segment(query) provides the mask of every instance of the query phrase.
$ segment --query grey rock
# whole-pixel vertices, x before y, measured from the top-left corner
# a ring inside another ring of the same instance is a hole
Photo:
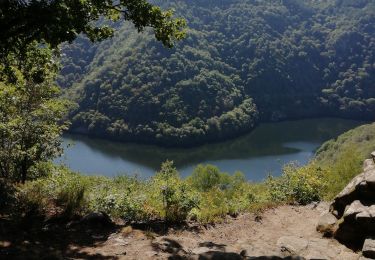
[[[371,201],[375,203],[374,196],[375,198],[375,163],[371,160],[366,160],[364,163],[364,171],[360,174],[353,178],[349,183],[336,197],[331,205],[330,210],[333,213],[335,213],[338,219],[342,217],[344,213],[347,206],[351,204],[356,200],[365,201]]]
[[[308,243],[308,246],[306,250],[306,258],[309,259],[334,259],[340,254],[341,250],[337,248],[331,247],[330,247],[328,239],[314,238],[315,239],[311,239]]]
[[[332,213],[328,212],[324,214],[320,217],[320,218],[317,225],[317,231],[318,231],[326,235],[327,236],[332,236],[335,231],[335,230],[337,219]]]
[[[372,159],[368,159],[364,161],[363,166],[364,171],[366,171],[370,170],[375,169],[374,161]]]
[[[324,214],[320,219],[316,229],[326,235],[332,235],[340,241],[351,247],[360,247],[365,239],[375,235],[375,166],[374,161],[369,159],[364,161],[363,168],[363,172],[352,179],[346,187],[339,193],[330,206],[329,213]]]
[[[367,207],[362,204],[359,200],[356,200],[353,202],[345,208],[345,210],[343,215],[344,219],[345,217],[349,217],[354,215],[354,218],[357,214],[367,212]]]
[[[375,240],[371,239],[366,239],[363,246],[362,252],[363,256],[374,259],[375,257]]]
[[[303,238],[295,236],[284,236],[280,238],[279,238],[277,242],[277,246],[279,247],[281,251],[289,255],[301,255],[303,251],[307,248],[308,244],[307,240]]]

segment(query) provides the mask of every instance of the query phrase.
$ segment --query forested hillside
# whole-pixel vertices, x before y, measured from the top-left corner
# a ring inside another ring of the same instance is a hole
[[[250,130],[260,121],[278,120],[316,116],[337,116],[358,119],[375,119],[375,2],[371,0],[210,0],[168,0],[155,2],[176,9],[176,13],[186,19],[189,27],[187,38],[171,49],[166,49],[149,34],[139,34],[127,23],[118,24],[118,31],[114,38],[98,44],[91,44],[87,39],[79,38],[72,45],[63,46],[63,67],[58,81],[68,95],[79,103],[72,115],[72,131],[124,140],[159,143],[165,145],[189,145],[231,137]]]

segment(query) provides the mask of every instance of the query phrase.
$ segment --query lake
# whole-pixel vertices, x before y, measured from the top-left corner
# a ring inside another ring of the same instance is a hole
[[[208,144],[193,148],[163,148],[155,146],[116,142],[86,137],[79,135],[64,135],[65,153],[57,161],[68,166],[72,169],[88,175],[99,175],[114,176],[126,174],[131,175],[137,174],[141,178],[151,177],[159,168],[162,162],[166,160],[173,160],[182,177],[189,176],[197,164],[212,164],[218,166],[221,171],[232,173],[236,171],[242,171],[248,180],[255,181],[261,181],[269,175],[277,176],[281,174],[282,165],[291,161],[295,161],[302,165],[307,163],[312,157],[317,149],[323,142],[336,137],[342,133],[363,123],[358,121],[329,118],[323,118],[274,123],[265,123],[260,125],[249,134],[230,140],[218,143]]]

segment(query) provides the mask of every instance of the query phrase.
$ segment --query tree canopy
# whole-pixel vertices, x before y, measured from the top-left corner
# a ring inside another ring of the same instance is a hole
[[[271,121],[318,116],[337,116],[358,119],[373,119],[375,114],[375,2],[370,0],[353,1],[345,0],[336,1],[290,0],[281,1],[241,0],[211,1],[189,0],[170,0],[165,2],[163,7],[175,9],[178,16],[183,16],[187,21],[189,29],[186,39],[180,42],[172,49],[165,49],[150,35],[132,33],[128,23],[118,23],[118,31],[112,39],[94,45],[83,36],[64,48],[63,67],[58,81],[70,97],[75,97],[79,107],[72,114],[72,131],[124,140],[154,142],[165,145],[189,145],[231,137],[250,130],[260,121]]]
[[[0,25],[1,29],[0,40],[0,177],[17,181],[25,182],[37,167],[55,158],[61,153],[62,132],[67,129],[67,115],[69,104],[67,100],[61,98],[59,88],[55,83],[56,78],[59,67],[59,44],[75,40],[78,35],[84,35],[92,41],[100,41],[113,35],[116,21],[123,20],[131,22],[139,32],[148,27],[152,27],[154,31],[154,37],[168,47],[172,47],[174,43],[184,37],[185,20],[179,19],[174,19],[172,10],[165,11],[145,0],[69,0],[65,1],[57,0],[5,0],[0,2]]]
[[[21,0],[5,0],[0,2],[0,26],[2,30],[0,37],[0,48],[3,52],[25,47],[28,44],[34,41],[47,43],[54,47],[63,42],[71,42],[80,34],[85,34],[93,41],[100,40],[107,38],[113,34],[114,29],[108,21],[117,21],[121,19],[132,22],[138,31],[143,31],[145,27],[152,27],[156,38],[168,46],[172,46],[175,41],[181,39],[184,35],[183,29],[185,25],[185,21],[181,19],[174,19],[172,10],[164,11],[159,7],[151,4],[146,0],[121,0],[117,1],[109,0],[31,0],[27,1]]]

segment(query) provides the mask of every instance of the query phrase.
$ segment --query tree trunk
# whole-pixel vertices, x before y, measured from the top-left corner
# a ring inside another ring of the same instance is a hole
[[[28,169],[27,165],[27,161],[25,158],[22,162],[21,167],[21,182],[23,185],[26,181],[26,178]]]

